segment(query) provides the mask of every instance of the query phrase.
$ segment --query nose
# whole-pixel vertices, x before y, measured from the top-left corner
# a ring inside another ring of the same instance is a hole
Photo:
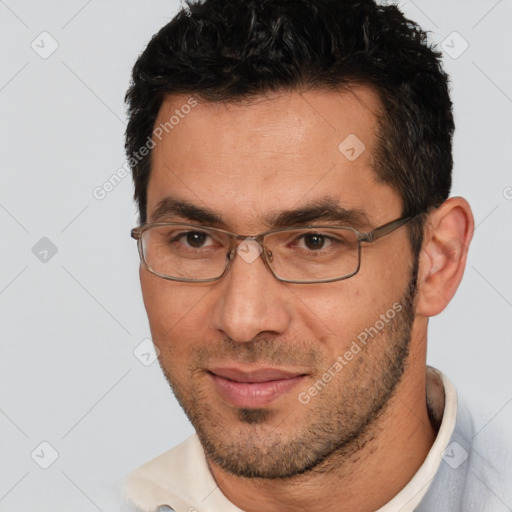
[[[244,242],[237,247],[236,254],[229,270],[223,277],[217,288],[218,298],[215,302],[213,313],[214,328],[222,332],[233,340],[239,342],[250,341],[258,335],[263,333],[282,334],[287,330],[291,322],[290,293],[285,284],[276,280],[260,256],[261,248],[256,242]]]

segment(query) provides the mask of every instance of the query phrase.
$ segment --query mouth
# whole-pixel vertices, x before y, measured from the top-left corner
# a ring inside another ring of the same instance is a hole
[[[288,393],[296,386],[305,379],[307,374],[275,368],[261,368],[247,371],[232,367],[224,367],[222,368],[215,368],[208,371],[214,383],[216,389],[223,399],[232,405],[239,408],[260,408],[269,405],[280,397]]]

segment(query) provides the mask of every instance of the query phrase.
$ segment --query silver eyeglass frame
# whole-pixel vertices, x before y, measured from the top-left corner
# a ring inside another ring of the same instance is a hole
[[[131,229],[131,237],[136,240],[140,259],[147,270],[160,278],[173,281],[193,283],[205,283],[217,281],[227,273],[234,260],[239,242],[249,240],[258,243],[262,249],[261,256],[265,264],[275,278],[281,282],[296,284],[311,284],[326,283],[344,280],[354,276],[359,272],[361,265],[361,243],[370,244],[401,227],[418,215],[401,217],[375,228],[368,232],[361,232],[354,228],[346,226],[320,225],[295,226],[271,230],[255,235],[242,235],[217,228],[195,224],[168,222],[146,223]],[[350,274],[335,278],[309,281],[283,279],[276,274],[271,265],[272,253],[265,248],[264,238],[268,235],[280,232],[294,231],[302,229],[313,229],[345,229],[356,233],[358,243],[357,254],[358,261],[357,268]],[[205,229],[226,235],[230,238],[230,245],[227,254],[226,264],[223,272],[217,277],[205,279],[196,279],[182,278],[170,276],[154,271],[146,262],[142,245],[142,236],[144,232],[152,227],[175,225],[189,227],[196,230]]]

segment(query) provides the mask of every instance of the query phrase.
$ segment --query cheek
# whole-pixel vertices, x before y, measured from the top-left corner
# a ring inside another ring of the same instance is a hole
[[[146,272],[141,272],[141,285],[144,303],[148,318],[154,343],[162,353],[171,352],[175,355],[180,355],[187,351],[187,346],[194,344],[196,340],[203,337],[202,328],[205,324],[204,319],[204,302],[210,290],[204,287],[196,287],[165,280]]]
[[[380,275],[372,273],[372,277],[367,277],[362,273],[344,281],[329,283],[313,288],[296,288],[294,292],[298,309],[297,313],[304,330],[333,357],[341,355],[357,336],[367,328],[374,325],[379,319],[381,314],[385,314],[402,296],[406,283],[397,278],[397,274],[389,276],[389,270],[385,270]]]
[[[317,286],[303,287],[296,286],[293,291],[295,298],[295,317],[298,323],[298,329],[304,333],[313,342],[333,356],[343,347],[351,335],[351,331],[358,322],[358,317],[361,313],[361,308],[357,305],[361,304],[361,291],[356,287],[351,287],[347,281],[321,284]]]

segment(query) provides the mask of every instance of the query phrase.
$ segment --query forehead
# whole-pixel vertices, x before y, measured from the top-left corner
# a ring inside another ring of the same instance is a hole
[[[151,173],[148,189],[148,215],[167,196],[177,197],[219,213],[237,223],[256,223],[271,211],[286,210],[327,197],[336,198],[343,207],[370,211],[375,208],[399,210],[399,200],[391,188],[379,182],[372,167],[380,105],[377,95],[370,88],[359,86],[337,92],[310,91],[306,92],[280,92],[246,101],[217,103],[204,102],[191,95],[169,96],[164,100],[155,123]]]

